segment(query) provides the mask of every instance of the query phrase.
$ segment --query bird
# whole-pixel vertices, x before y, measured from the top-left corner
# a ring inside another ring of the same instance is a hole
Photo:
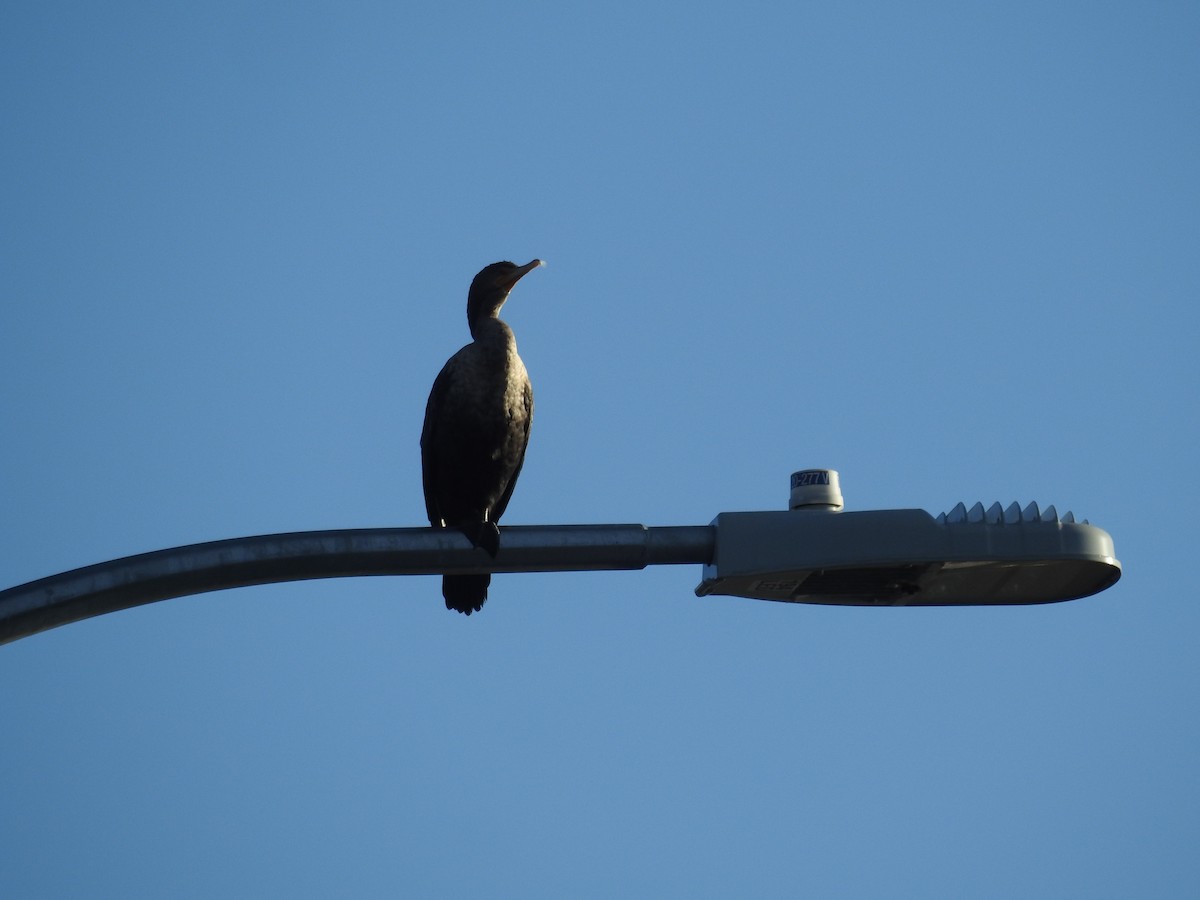
[[[524,462],[533,414],[533,391],[527,371],[518,354],[513,330],[498,316],[514,285],[526,274],[545,263],[537,258],[523,266],[505,260],[485,266],[473,279],[468,294],[467,315],[472,341],[450,357],[436,377],[427,404],[421,438],[422,476],[427,515],[432,527],[459,529],[475,547],[483,548],[494,559],[499,549],[498,521],[506,510]],[[491,575],[481,574],[443,575],[443,595],[447,609],[470,615],[485,603]]]

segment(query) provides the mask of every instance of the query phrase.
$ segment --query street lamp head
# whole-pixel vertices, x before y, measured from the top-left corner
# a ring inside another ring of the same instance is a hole
[[[849,605],[943,606],[1047,603],[1085,597],[1111,587],[1122,575],[1111,538],[1104,530],[1076,521],[1070,512],[1060,517],[1052,505],[1042,512],[1036,504],[966,508],[962,503],[937,517],[916,509],[821,513],[809,511],[722,513],[714,520],[716,539],[712,563],[704,567],[697,595],[719,594],[789,602]]]

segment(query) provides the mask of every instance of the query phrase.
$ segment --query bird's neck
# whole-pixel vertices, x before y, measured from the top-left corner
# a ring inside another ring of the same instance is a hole
[[[511,345],[515,345],[515,338],[510,327],[496,316],[479,316],[470,323],[470,330],[475,343],[498,349],[506,349]]]

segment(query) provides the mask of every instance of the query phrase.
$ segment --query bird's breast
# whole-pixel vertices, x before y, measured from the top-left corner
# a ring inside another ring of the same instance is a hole
[[[446,408],[457,411],[459,415],[479,422],[506,427],[515,420],[522,420],[526,415],[526,396],[529,386],[528,373],[512,341],[502,351],[474,344],[463,348],[452,362],[453,376],[447,389]]]

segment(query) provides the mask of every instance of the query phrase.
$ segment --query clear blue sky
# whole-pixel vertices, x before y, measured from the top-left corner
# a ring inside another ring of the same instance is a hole
[[[9,898],[395,897],[1194,897],[1200,894],[1200,749],[1195,527],[1200,249],[1200,12],[1193,3],[917,4],[55,3],[7,2],[0,12],[0,523],[0,587],[154,548],[275,531],[424,524],[417,443],[427,391],[443,360],[467,340],[464,307],[470,277],[494,259],[546,259],[505,308],[535,385],[537,409],[529,455],[507,522],[703,524],[723,510],[784,508],[790,471],[815,465],[840,469],[848,508],[951,508],[958,500],[1056,503],[1110,531],[1126,573],[1115,589],[1084,601],[1031,609],[830,609],[692,595],[700,570],[497,576],[485,611],[467,620],[444,610],[436,578],[363,579],[268,586],[175,600],[75,624],[0,648],[0,890]]]

